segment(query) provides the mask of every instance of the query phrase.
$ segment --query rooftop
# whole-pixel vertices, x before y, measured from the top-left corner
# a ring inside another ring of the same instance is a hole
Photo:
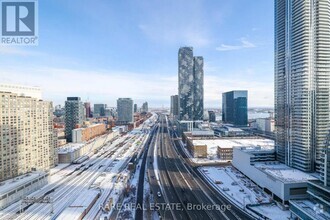
[[[79,149],[83,146],[84,146],[84,143],[69,143],[61,147],[57,148],[58,155],[59,154],[64,154],[69,152],[73,152]]]
[[[269,139],[264,139],[260,138],[256,139],[250,138],[220,138],[222,139],[217,139],[193,140],[193,144],[196,145],[207,145],[208,147],[212,147],[217,146],[221,148],[245,147],[249,148],[258,147],[258,146],[262,148],[263,149],[274,149],[274,141]]]
[[[254,166],[258,169],[281,181],[285,183],[303,182],[307,182],[309,180],[315,180],[317,179],[310,174],[309,174],[293,168],[289,167],[284,164],[279,163],[279,162],[274,161],[272,162],[267,162],[255,163]]]
[[[0,182],[0,195],[3,195],[21,186],[26,184],[26,183],[38,178],[46,174],[45,172],[37,171],[26,174],[22,175],[21,175],[11,179],[6,180],[2,182]]]

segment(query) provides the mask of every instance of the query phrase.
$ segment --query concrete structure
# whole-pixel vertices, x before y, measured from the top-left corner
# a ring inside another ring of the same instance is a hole
[[[192,156],[192,157],[197,158],[206,158],[207,156],[207,145],[203,144],[198,144],[194,143],[194,142],[189,136],[192,134],[188,132],[184,132],[184,133],[182,136],[183,142],[185,143],[188,150]]]
[[[86,119],[87,118],[91,118],[92,116],[91,106],[90,102],[85,102],[84,105],[86,113],[85,114]]]
[[[170,114],[174,116],[178,116],[179,114],[179,102],[178,95],[172,95],[171,98],[170,110]]]
[[[320,172],[322,150],[324,146],[330,123],[330,106],[329,102],[330,96],[330,41],[329,37],[330,27],[330,2],[327,0],[311,1],[313,0],[297,1],[276,0],[275,3],[275,110],[276,132],[276,147],[278,160],[290,166],[304,171],[311,172],[315,171]]]
[[[105,114],[106,104],[94,104],[93,118],[94,117],[101,117],[105,116]]]
[[[275,130],[275,120],[272,118],[257,118],[253,126],[256,129],[260,131],[268,133],[270,132],[274,132]]]
[[[179,108],[179,119],[186,121],[203,120],[203,112],[204,106],[203,102],[204,96],[203,82],[204,74],[203,67],[204,63],[203,61],[203,57],[193,57],[193,47],[180,47],[178,55],[178,74],[179,84],[178,88]]]
[[[247,109],[248,99],[248,92],[245,90],[237,90],[228,92],[222,94],[222,122],[232,124],[236,126],[247,126],[248,122],[248,113]]]
[[[87,127],[79,128],[72,130],[72,142],[75,143],[80,143],[84,142],[101,135],[105,133],[106,131],[106,125],[104,124],[95,124]]]
[[[290,211],[292,212],[293,216],[302,219],[315,220],[313,219],[320,220],[325,220],[330,219],[330,171],[329,173],[330,167],[330,131],[327,136],[327,139],[325,143],[325,147],[321,156],[321,167],[320,180],[312,180],[308,182],[307,192],[309,195],[309,199],[297,200],[290,200]]]
[[[68,142],[72,142],[72,130],[82,125],[85,120],[85,109],[83,104],[81,101],[80,97],[68,97],[66,102],[65,103],[65,128],[66,138]]]
[[[24,96],[34,98],[38,100],[42,99],[42,92],[40,87],[32,86],[19,85],[9,84],[0,84],[0,91],[5,92],[9,92],[17,94],[19,96]]]
[[[106,134],[103,135],[93,139],[93,140],[83,143],[70,143],[64,146],[57,149],[58,153],[58,159],[59,163],[70,163],[82,156],[83,156],[89,153],[93,153],[95,149],[96,150],[97,150],[106,143],[113,140],[113,139],[119,135],[119,130],[114,130],[113,132]]]
[[[233,148],[229,146],[218,146],[217,151],[217,155],[219,159],[224,160],[231,161],[233,157]]]
[[[290,200],[290,210],[294,216],[300,219],[309,220],[326,220],[330,219],[330,186],[324,186],[322,182],[318,180],[308,180],[307,192],[310,198],[306,199],[302,199]]]
[[[137,104],[134,104],[134,113],[137,113],[138,112],[138,108]]]
[[[207,145],[203,143],[197,142],[197,139],[201,139],[203,138],[207,139],[208,138],[212,138],[214,135],[213,131],[207,130],[208,131],[198,130],[194,130],[190,132],[184,132],[182,136],[182,141],[185,143],[188,150],[192,156],[192,157],[197,158],[206,158],[207,156]]]
[[[233,153],[233,159],[232,164],[245,175],[262,188],[266,192],[272,195],[273,199],[283,204],[288,205],[288,201],[292,199],[300,199],[307,198],[307,181],[317,179],[312,176],[299,170],[289,167],[274,160],[274,149],[252,148],[239,147],[241,148],[234,148]],[[258,162],[260,161],[268,161],[266,162]]]
[[[16,93],[4,92],[0,92],[0,134],[1,138],[0,145],[0,181],[1,181],[21,175],[34,170],[46,171],[54,166],[54,146],[55,148],[53,121],[53,111],[52,102],[44,101],[35,98],[20,96]]]
[[[247,132],[239,128],[235,127],[234,127],[231,125],[223,125],[220,127],[215,127],[213,128],[215,135],[215,136],[220,137],[240,137],[251,136],[250,133]]]
[[[57,143],[56,146],[58,147],[62,146],[66,144],[65,133],[65,129],[61,128],[55,128],[54,130],[56,138]]]
[[[133,114],[133,100],[130,98],[119,98],[117,101],[117,110],[118,116],[117,123],[122,124],[126,124],[131,123],[134,121]]]
[[[48,182],[48,174],[44,172],[31,172],[17,177],[16,178],[7,180],[0,183],[0,210],[4,209],[5,208],[18,201],[29,194],[38,190],[42,187],[46,185]]]

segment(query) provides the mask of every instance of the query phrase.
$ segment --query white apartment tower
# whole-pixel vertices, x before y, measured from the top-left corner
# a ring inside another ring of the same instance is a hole
[[[277,159],[282,162],[290,166],[307,172],[320,171],[322,150],[324,149],[326,137],[329,129],[330,101],[329,103],[330,93],[330,0],[275,0],[275,108],[276,144]]]
[[[0,181],[24,174],[30,171],[39,170],[48,171],[54,164],[54,143],[53,138],[52,103],[47,101],[43,101],[37,98],[26,96],[22,96],[19,94],[10,92],[7,88],[5,92],[0,90],[0,173]],[[23,86],[19,89],[22,90],[25,95],[32,91],[30,86],[25,93]]]

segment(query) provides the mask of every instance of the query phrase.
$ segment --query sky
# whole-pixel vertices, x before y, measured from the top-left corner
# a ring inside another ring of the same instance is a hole
[[[193,46],[195,56],[204,56],[204,107],[209,108],[221,108],[221,94],[226,91],[247,89],[249,93],[248,107],[272,107],[274,102],[274,5],[273,0],[117,0],[41,0],[39,4],[38,14],[39,46],[0,46],[0,82],[42,87],[44,100],[53,101],[55,105],[63,104],[67,96],[80,96],[82,100],[94,103],[104,103],[114,107],[118,97],[130,97],[139,105],[148,100],[150,107],[168,107],[170,103],[170,96],[178,92],[178,49],[183,46]]]

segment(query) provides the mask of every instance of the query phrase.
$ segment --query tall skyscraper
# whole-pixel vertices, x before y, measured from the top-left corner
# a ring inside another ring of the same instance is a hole
[[[72,130],[76,128],[77,125],[82,125],[85,119],[85,109],[80,97],[68,97],[66,102],[65,103],[65,133],[67,141],[70,142],[72,141]]]
[[[138,111],[138,109],[137,104],[134,104],[134,113],[137,113]]]
[[[105,116],[105,114],[106,104],[94,104],[94,109],[93,116],[96,117],[101,117]]]
[[[275,110],[276,132],[276,141],[275,143],[278,160],[292,167],[305,171],[319,171],[321,163],[321,155],[325,145],[326,136],[329,129],[329,116],[330,110],[329,106],[330,88],[330,23],[329,0],[320,0],[316,1],[310,0],[299,1],[277,0],[275,2]]]
[[[86,113],[85,116],[87,118],[91,118],[92,117],[91,108],[90,102],[85,102],[84,105]]]
[[[148,112],[148,102],[144,102],[142,106],[142,112]]]
[[[22,96],[22,94],[28,94],[32,91],[30,86],[25,92],[23,87],[21,87],[18,95],[15,87],[11,92],[7,88],[5,92],[0,91],[0,110],[1,114],[0,121],[0,132],[1,136],[0,147],[0,181],[11,178],[31,171],[38,170],[48,171],[54,164],[55,155],[54,148],[55,148],[53,121],[53,111],[52,102],[44,101],[40,100],[39,97]]]
[[[225,123],[229,123],[238,126],[247,126],[248,122],[247,102],[248,98],[248,92],[244,90],[235,90],[237,91],[233,91],[227,92],[222,94],[222,121]]]
[[[179,114],[179,106],[178,101],[179,103],[178,95],[172,95],[171,98],[171,102],[170,113],[175,116],[178,116]]]
[[[192,121],[195,120],[203,120],[203,100],[204,96],[203,83],[204,74],[203,67],[203,57],[193,57],[193,47],[180,47],[178,55],[178,76],[179,86],[178,90],[179,102],[179,119],[182,120]]]
[[[118,116],[117,123],[125,124],[126,123],[130,123],[134,122],[133,113],[133,100],[130,98],[119,98],[117,101],[117,110]]]

